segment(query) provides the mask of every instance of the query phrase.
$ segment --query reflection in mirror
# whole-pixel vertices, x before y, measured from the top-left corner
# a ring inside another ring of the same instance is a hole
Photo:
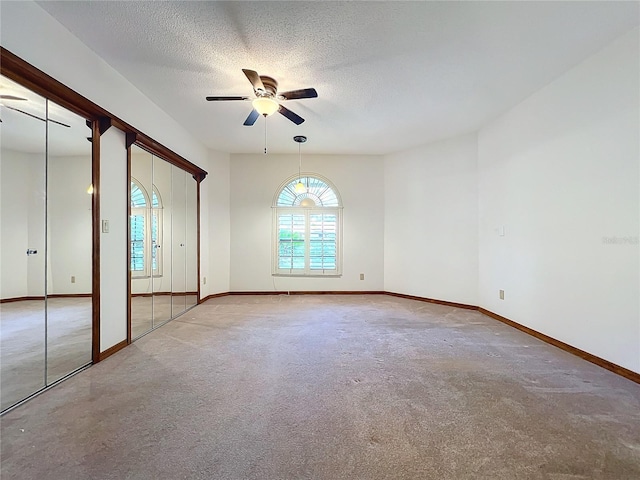
[[[175,166],[171,166],[172,172],[172,259],[171,263],[172,267],[172,310],[173,316],[179,315],[185,311],[186,307],[186,236],[186,179],[187,175],[185,171]]]
[[[131,322],[132,338],[135,339],[183,313],[187,309],[197,304],[197,182],[182,169],[150,153],[140,146],[134,144],[131,148],[131,246]]]
[[[197,266],[198,262],[197,247],[197,182],[191,175],[187,174],[186,177],[186,292],[186,309],[190,308],[196,305],[198,300],[198,277]]]
[[[1,140],[0,163],[0,251],[1,258],[0,309],[0,381],[1,405],[3,410],[45,386],[45,210],[46,132],[46,100],[3,77],[0,77],[0,130]]]
[[[172,253],[171,236],[172,207],[171,170],[171,165],[157,156],[153,156],[153,183],[154,195],[152,214],[152,235],[155,246],[153,250],[153,276],[152,280],[153,290],[153,326],[158,326],[172,319],[172,273],[171,257]]]
[[[55,121],[48,122],[47,201],[47,382],[52,383],[91,361],[92,289],[92,197],[89,193],[92,180],[92,145],[86,139],[90,132],[86,125],[86,120],[49,101],[48,106],[48,118]]]
[[[152,202],[151,198],[153,177],[153,156],[136,145],[131,145],[131,178],[130,184],[131,194],[130,203],[131,207],[130,226],[130,264],[131,286],[131,330],[132,338],[137,338],[151,330],[153,326],[153,307],[151,267],[151,257],[153,245],[151,238],[151,218]]]
[[[91,144],[85,139],[91,134],[83,119],[4,77],[0,77],[0,302],[0,405],[4,410],[71,372],[91,361],[92,274],[91,197],[86,193],[91,181]]]

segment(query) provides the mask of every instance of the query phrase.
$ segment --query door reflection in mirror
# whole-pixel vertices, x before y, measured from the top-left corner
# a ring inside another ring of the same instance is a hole
[[[90,132],[85,119],[33,92],[5,77],[0,77],[0,135],[2,139],[0,157],[0,376],[0,402],[2,411],[91,362],[92,322],[92,201],[86,190],[92,182],[92,146],[86,139]]]

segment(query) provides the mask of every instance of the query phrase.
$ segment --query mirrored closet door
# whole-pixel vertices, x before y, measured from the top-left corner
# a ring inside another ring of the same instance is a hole
[[[186,172],[172,165],[172,190],[173,194],[172,201],[172,257],[171,261],[172,271],[172,312],[174,316],[178,315],[186,310],[186,305],[185,299],[186,293],[186,237],[185,233],[186,225]]]
[[[197,183],[190,174],[135,144],[130,147],[131,168],[130,264],[131,286],[131,336],[134,340],[181,314],[198,303],[197,246]]]
[[[152,242],[151,246],[153,275],[151,284],[153,296],[153,315],[152,319],[153,327],[161,326],[173,317],[172,302],[173,280],[173,270],[172,257],[173,253],[172,228],[174,215],[172,181],[172,166],[161,158],[153,155],[153,194],[151,222],[151,230]]]
[[[185,255],[185,266],[186,270],[185,275],[186,289],[185,296],[186,310],[198,304],[198,283],[199,281],[198,272],[198,203],[197,198],[198,182],[187,172],[185,180],[186,215],[185,236],[186,240]]]
[[[92,286],[92,144],[86,139],[92,135],[84,119],[5,77],[0,77],[0,325],[0,397],[1,411],[7,409],[91,362],[93,297]]]
[[[131,286],[131,335],[134,339],[153,329],[153,286],[152,269],[150,265],[150,258],[156,254],[157,245],[149,241],[151,237],[151,227],[153,184],[153,155],[133,145],[131,149],[130,204],[130,264]],[[163,244],[159,244],[161,249]]]

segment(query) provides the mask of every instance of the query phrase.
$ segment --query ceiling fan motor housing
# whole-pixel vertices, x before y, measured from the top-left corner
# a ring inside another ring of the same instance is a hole
[[[275,97],[277,92],[278,83],[274,78],[267,76],[260,75],[260,78],[264,86],[266,95]],[[258,94],[258,92],[255,93]]]

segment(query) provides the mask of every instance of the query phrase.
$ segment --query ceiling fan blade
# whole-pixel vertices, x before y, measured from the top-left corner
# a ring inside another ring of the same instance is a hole
[[[206,99],[208,101],[225,101],[244,100],[249,100],[249,97],[243,96],[207,96]]]
[[[43,121],[45,121],[45,119],[27,112],[21,110],[10,106],[4,105],[5,108],[15,111],[36,119]],[[70,128],[70,125],[51,119],[48,119],[49,122],[55,123],[65,127]]]
[[[297,125],[298,125],[302,124],[305,120],[301,117],[285,107],[281,105],[280,104],[278,111],[281,114],[290,120]]]
[[[253,109],[243,124],[245,126],[250,126],[254,125],[254,124],[260,115],[255,109]]]
[[[67,128],[71,128],[71,126],[67,124],[51,119],[48,120],[48,121],[65,127]]]
[[[0,99],[7,100],[25,101],[28,99],[21,97],[19,97],[11,95],[0,95]]]
[[[314,98],[318,97],[317,91],[313,88],[307,88],[305,89],[301,89],[280,93],[278,94],[285,100],[301,99],[310,98]]]
[[[256,71],[246,69],[242,69],[242,70],[248,79],[251,83],[255,91],[260,91],[264,92],[265,88],[263,83],[260,77]]]

